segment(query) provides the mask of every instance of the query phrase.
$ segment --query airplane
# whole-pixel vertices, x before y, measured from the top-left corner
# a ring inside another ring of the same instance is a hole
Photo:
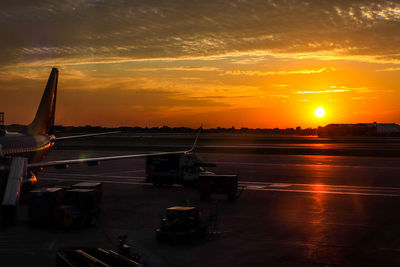
[[[4,181],[4,174],[10,172],[10,164],[14,158],[26,158],[27,162],[24,167],[26,168],[26,176],[23,180],[17,187],[22,187],[23,185],[28,184],[32,185],[37,182],[36,173],[42,169],[48,167],[54,167],[60,169],[67,168],[73,164],[80,164],[85,163],[91,166],[97,165],[102,161],[128,159],[152,156],[161,155],[169,155],[184,154],[192,152],[195,148],[197,144],[200,131],[199,131],[191,148],[185,151],[163,152],[114,156],[79,159],[75,159],[41,162],[57,141],[74,138],[114,133],[114,132],[90,134],[62,137],[54,137],[54,125],[56,104],[58,77],[58,68],[52,68],[49,78],[40,103],[33,121],[29,124],[27,130],[22,133],[9,133],[3,130],[0,136],[0,197],[4,188],[1,188],[2,179]],[[17,193],[19,195],[19,188]]]

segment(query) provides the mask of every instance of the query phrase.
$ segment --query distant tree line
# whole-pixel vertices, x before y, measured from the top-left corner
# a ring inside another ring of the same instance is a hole
[[[129,133],[192,133],[197,131],[197,129],[186,127],[171,127],[167,126],[157,127],[126,127],[128,126],[117,127],[85,126],[68,126],[56,125],[54,128],[55,132],[66,133],[95,133],[109,131],[119,131]],[[262,134],[274,134],[297,135],[317,135],[317,128],[306,128],[304,129],[299,126],[295,128],[287,128],[283,129],[277,128],[245,128],[247,127],[237,128],[233,127],[229,128],[218,127],[214,128],[203,129],[203,132],[208,133],[231,133]],[[28,126],[16,124],[13,124],[6,127],[8,131],[24,132]]]

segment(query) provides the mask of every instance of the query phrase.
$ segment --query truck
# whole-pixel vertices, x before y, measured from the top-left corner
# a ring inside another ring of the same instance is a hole
[[[192,153],[186,153],[188,154],[166,155],[168,156],[162,155],[147,157],[146,162],[146,174],[148,182],[152,182],[156,186],[171,186],[172,184],[191,185],[198,189],[202,200],[207,200],[211,194],[225,194],[231,202],[237,198],[238,190],[238,174],[216,174],[204,168],[207,167],[214,167],[217,165],[210,163],[205,163],[201,161]]]
[[[208,172],[203,167],[210,167],[215,166],[214,164],[204,163],[197,158],[195,154],[191,153],[184,153],[186,154],[166,155],[150,156],[146,158],[146,178],[148,182],[152,182],[156,186],[170,186],[173,184],[192,185],[197,183],[200,173]]]

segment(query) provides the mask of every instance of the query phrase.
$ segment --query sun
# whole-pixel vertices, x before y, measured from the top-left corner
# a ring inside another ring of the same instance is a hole
[[[314,113],[316,117],[321,118],[325,116],[326,112],[324,108],[323,107],[319,107],[315,109]]]

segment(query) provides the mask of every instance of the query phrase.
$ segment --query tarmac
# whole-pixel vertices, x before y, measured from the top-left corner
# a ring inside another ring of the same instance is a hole
[[[28,222],[26,207],[20,207],[16,226],[0,229],[0,248],[1,266],[55,266],[55,251],[60,248],[82,246],[112,248],[117,245],[118,236],[126,234],[133,251],[141,254],[147,266],[400,266],[400,178],[400,158],[331,156],[311,155],[279,155],[204,153],[197,155],[206,162],[216,163],[217,167],[210,169],[218,173],[239,173],[240,196],[234,204],[226,200],[226,196],[213,195],[209,201],[202,202],[197,191],[191,188],[176,186],[169,188],[157,188],[145,182],[145,159],[124,160],[103,163],[99,166],[77,165],[65,170],[47,169],[38,174],[39,186],[45,187],[50,186],[68,185],[83,181],[99,181],[103,183],[104,193],[101,215],[97,225],[91,228],[65,230],[54,227],[31,227]],[[204,215],[218,214],[217,224],[211,230],[215,233],[204,239],[182,244],[158,243],[155,237],[155,229],[159,226],[160,216],[166,208],[174,205],[194,205],[200,207]],[[129,151],[105,151],[53,150],[45,160],[51,160],[123,154],[129,154]]]

